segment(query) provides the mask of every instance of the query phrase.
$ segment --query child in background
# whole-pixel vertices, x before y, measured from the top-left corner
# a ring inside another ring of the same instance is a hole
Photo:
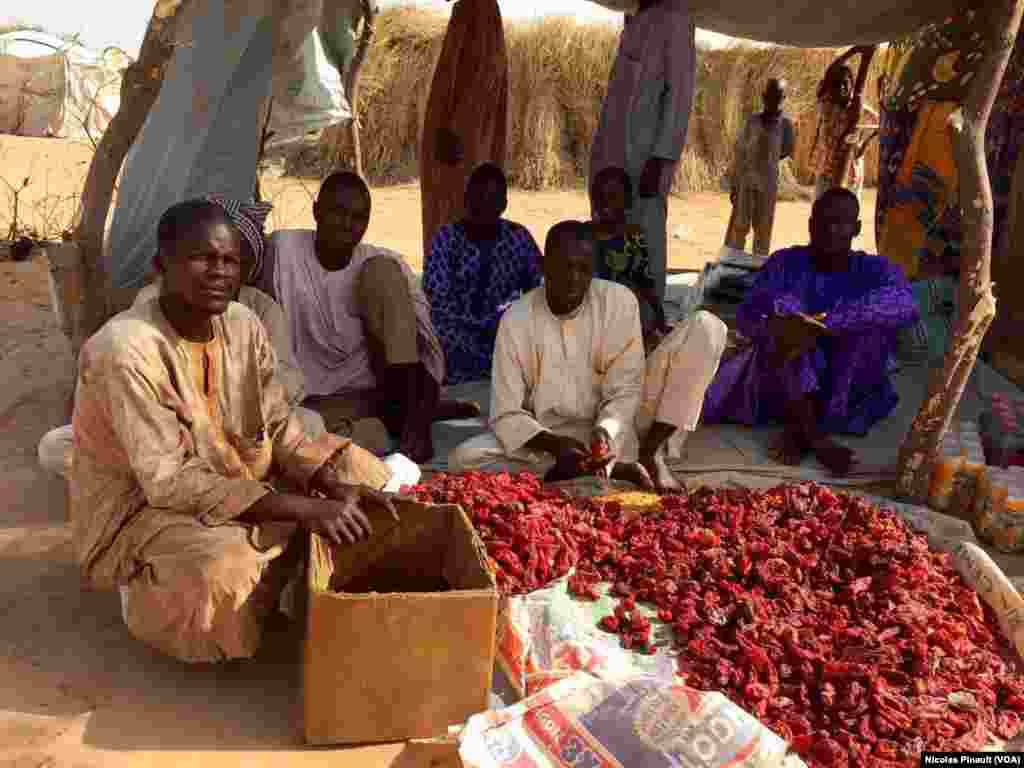
[[[670,329],[667,323],[663,306],[657,295],[646,243],[641,229],[627,223],[627,214],[633,203],[633,188],[628,174],[622,168],[610,167],[601,170],[594,178],[591,190],[592,207],[597,217],[593,223],[596,251],[594,277],[618,283],[631,289],[639,300],[645,347],[650,351]]]

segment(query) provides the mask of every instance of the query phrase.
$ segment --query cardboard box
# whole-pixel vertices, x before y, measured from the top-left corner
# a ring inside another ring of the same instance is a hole
[[[365,543],[369,567],[353,568],[351,553],[337,547],[338,560],[347,570],[346,583],[340,583],[335,568],[335,547],[318,535],[311,536],[308,578],[309,598],[304,659],[304,726],[306,742],[314,745],[368,743],[431,737],[487,708],[495,651],[498,596],[494,579],[487,566],[485,549],[466,515],[456,506],[431,506],[402,501],[398,505],[400,524]]]
[[[451,737],[440,737],[435,739],[409,740],[403,750],[389,768],[465,768],[459,754],[459,743],[457,738]]]

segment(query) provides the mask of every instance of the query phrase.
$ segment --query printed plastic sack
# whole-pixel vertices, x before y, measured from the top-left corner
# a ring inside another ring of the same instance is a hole
[[[607,594],[609,584],[599,586],[600,599],[592,602],[579,600],[568,594],[568,578],[561,578],[545,589],[508,599],[501,612],[493,691],[502,702],[508,704],[535,693],[580,671],[602,678],[645,674],[669,684],[675,680],[675,664],[668,651],[672,646],[670,627],[657,620],[655,612],[647,606],[637,606],[651,621],[657,652],[649,657],[621,648],[618,636],[603,631],[597,625],[600,618],[614,611],[616,600]]]
[[[1014,646],[1019,654],[1024,658],[1024,601],[1004,572],[992,560],[984,550],[975,544],[963,541],[953,549],[953,566],[969,586],[977,591],[979,597],[993,609],[1002,631]]]
[[[602,681],[583,673],[578,673],[511,707],[470,717],[462,733],[459,753],[465,768],[553,768],[557,766],[591,766],[605,768],[663,768],[775,767],[797,768],[805,763],[789,753],[785,742],[719,693],[704,693],[644,675]]]

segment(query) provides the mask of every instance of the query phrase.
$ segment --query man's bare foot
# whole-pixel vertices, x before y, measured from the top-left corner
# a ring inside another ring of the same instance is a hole
[[[663,461],[653,457],[642,457],[640,459],[640,463],[644,468],[653,481],[655,489],[660,493],[670,493],[683,490],[684,486],[677,480],[671,471]]]
[[[769,448],[769,456],[774,460],[785,465],[794,466],[799,465],[810,450],[810,446],[808,446],[801,430],[796,425],[788,425],[784,429],[771,444]]]
[[[433,421],[441,421],[467,419],[479,417],[482,412],[479,404],[474,401],[450,400],[442,400],[438,404],[433,416]]]
[[[813,447],[814,453],[819,462],[835,475],[842,476],[847,475],[853,467],[857,459],[855,451],[838,443],[830,438],[825,437],[816,441]]]
[[[616,463],[612,469],[611,478],[615,480],[627,482],[634,484],[646,490],[652,491],[656,490],[655,484],[647,469],[644,465],[639,462],[630,462],[626,463]]]

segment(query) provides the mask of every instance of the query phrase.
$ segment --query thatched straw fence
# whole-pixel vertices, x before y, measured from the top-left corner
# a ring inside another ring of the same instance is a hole
[[[617,43],[617,30],[609,24],[578,24],[574,19],[554,17],[530,22],[505,21],[511,74],[510,137],[507,167],[514,184],[525,190],[579,185],[587,166],[587,157]],[[815,130],[814,88],[835,51],[739,46],[724,49],[700,51],[697,88],[688,146],[677,176],[676,192],[716,189],[731,160],[736,135],[744,116],[759,107],[759,95],[767,77],[782,76],[791,85],[786,110],[797,123],[798,143],[794,166],[799,181],[809,185],[812,175],[808,160]],[[446,20],[436,13],[407,6],[383,11],[362,75],[361,100],[363,161],[368,176],[375,184],[412,180],[417,174],[418,134]],[[875,183],[878,147],[872,147],[867,158],[867,183]],[[867,102],[877,106],[872,77]]]

